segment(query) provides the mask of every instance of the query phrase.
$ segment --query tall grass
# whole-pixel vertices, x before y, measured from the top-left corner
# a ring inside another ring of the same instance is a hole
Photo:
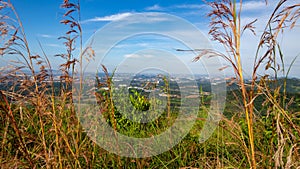
[[[243,31],[248,30],[255,32],[254,22],[241,26],[242,1],[225,0],[209,3],[212,9],[208,16],[211,18],[210,33],[213,40],[221,43],[229,53],[223,54],[216,51],[204,50],[194,61],[200,60],[202,55],[210,53],[222,57],[230,63],[235,73],[235,82],[240,87],[229,94],[229,98],[224,116],[219,127],[208,141],[202,144],[198,144],[199,131],[203,125],[203,115],[207,114],[210,98],[203,96],[201,91],[201,106],[199,110],[199,118],[190,133],[177,145],[168,152],[149,158],[138,159],[134,158],[120,157],[104,150],[90,139],[83,130],[77,117],[73,100],[74,92],[78,92],[80,98],[83,88],[84,69],[82,65],[84,59],[91,60],[96,55],[91,47],[83,48],[82,41],[83,32],[80,23],[80,2],[73,3],[67,0],[63,1],[61,8],[64,12],[61,23],[67,26],[68,30],[59,38],[65,46],[66,52],[55,55],[65,61],[59,67],[61,76],[57,82],[54,77],[53,70],[49,57],[43,49],[43,44],[39,43],[42,55],[33,54],[20,18],[16,10],[11,2],[0,0],[0,7],[0,57],[12,58],[8,65],[1,68],[0,77],[0,136],[1,140],[0,155],[0,168],[148,168],[283,168],[299,167],[300,149],[299,105],[294,109],[290,108],[300,103],[295,96],[287,92],[287,79],[290,68],[284,67],[284,56],[277,41],[278,36],[287,28],[294,28],[296,22],[300,15],[299,3],[286,6],[287,0],[280,0],[270,17],[257,48],[251,83],[245,83],[240,46]],[[95,93],[100,110],[115,131],[138,137],[148,137],[155,133],[159,134],[169,127],[171,123],[176,118],[177,110],[171,108],[172,100],[170,96],[170,83],[164,78],[165,84],[164,88],[167,95],[167,107],[161,118],[151,123],[141,125],[124,120],[116,108],[112,99],[113,91],[113,82],[108,70],[103,66],[103,70],[106,76],[104,82],[96,78],[98,87],[108,86],[108,94]],[[260,67],[274,71],[275,78],[257,75]],[[71,90],[74,80],[80,81],[78,91]],[[282,69],[286,78],[282,81],[278,75]],[[79,49],[79,57],[74,56],[75,48]],[[75,75],[79,75],[80,79],[75,79]],[[230,116],[225,113],[230,111]],[[283,68],[279,69],[278,64]],[[158,101],[157,97],[154,102]]]
[[[204,50],[195,59],[196,62],[205,54],[217,55],[223,58],[231,64],[235,74],[235,80],[239,87],[241,93],[242,109],[244,113],[248,131],[247,132],[247,140],[243,140],[243,144],[247,155],[251,168],[256,168],[258,157],[255,144],[256,143],[254,131],[255,126],[254,121],[256,121],[259,115],[259,112],[255,113],[255,101],[259,96],[263,95],[265,99],[264,103],[266,104],[270,103],[267,108],[269,112],[275,115],[274,120],[276,119],[277,125],[275,127],[278,141],[277,148],[274,159],[275,163],[275,167],[283,167],[285,157],[283,156],[286,140],[290,138],[283,134],[283,125],[287,125],[291,127],[299,134],[299,126],[295,125],[291,118],[292,115],[288,113],[288,108],[285,104],[286,95],[285,91],[283,97],[279,97],[282,86],[279,85],[274,88],[270,88],[270,82],[273,81],[278,82],[277,75],[280,70],[279,62],[278,64],[277,61],[278,57],[281,61],[281,63],[284,67],[284,57],[277,40],[278,35],[288,27],[292,29],[295,25],[300,15],[300,4],[294,4],[286,6],[287,0],[280,0],[272,13],[264,31],[262,34],[258,45],[250,84],[245,83],[241,52],[240,48],[241,44],[242,33],[247,30],[249,30],[255,34],[255,29],[254,25],[257,19],[245,25],[241,25],[242,19],[241,15],[243,7],[242,0],[238,2],[235,0],[223,0],[209,3],[211,11],[208,15],[211,21],[209,34],[211,35],[213,41],[219,42],[224,48],[227,53],[223,54],[216,51]],[[270,78],[267,73],[263,76],[258,77],[258,71],[261,66],[265,66],[265,70],[273,69],[274,73],[275,79]],[[295,148],[297,144],[293,143],[291,146]],[[292,154],[285,158],[291,158]],[[294,132],[290,131],[287,134]]]

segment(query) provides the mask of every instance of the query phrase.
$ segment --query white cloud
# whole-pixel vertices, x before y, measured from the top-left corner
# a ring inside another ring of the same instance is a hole
[[[182,5],[177,5],[171,6],[171,8],[184,9],[201,9],[205,7],[207,5],[199,4],[180,4]]]
[[[143,54],[142,57],[149,58],[153,58],[156,57],[150,54]]]
[[[97,17],[90,19],[89,19],[82,21],[82,23],[95,22],[111,21],[115,21],[123,19],[132,15],[133,15],[133,13],[127,12],[125,13],[121,13],[105,16],[101,17]]]
[[[127,54],[123,56],[126,58],[139,58],[140,56],[141,55],[133,54]]]
[[[44,38],[55,38],[57,37],[52,35],[46,34],[37,34],[37,36]]]
[[[161,15],[161,14],[154,12],[148,12],[147,14],[143,13],[126,12],[124,13],[119,13],[111,15],[100,17],[93,17],[95,18],[85,20],[81,22],[82,24],[92,22],[103,22],[118,21],[127,20],[125,21],[123,26],[126,26],[130,24],[135,23],[142,18],[145,19],[145,18],[148,20],[144,20],[144,22],[153,23],[157,22],[161,22],[168,21],[170,18],[162,16]]]
[[[161,24],[165,24],[165,22],[174,20],[175,19],[167,15],[163,15],[162,13],[154,12],[148,12],[146,13],[130,13],[130,15],[128,15],[128,17],[119,18],[118,23],[112,26],[111,27],[115,29],[120,29],[124,27],[128,27],[127,28],[131,27],[133,28],[132,30],[143,27],[146,24],[155,24],[153,23]],[[158,26],[157,24],[156,26]]]
[[[154,11],[160,11],[164,10],[164,8],[157,4],[154,5],[149,7],[144,8],[146,9],[145,10],[152,11],[156,10]]]
[[[127,58],[153,58],[154,56],[150,54],[137,54],[133,53],[135,54],[125,54],[124,57]]]
[[[157,4],[156,4],[152,6],[150,6],[145,8],[145,10],[150,11],[164,11],[168,10],[181,9],[187,9],[191,10],[196,9],[202,9],[206,7],[208,5],[202,4],[181,4],[169,6],[163,7]]]
[[[126,49],[134,47],[146,47],[150,45],[151,44],[147,43],[146,43],[141,42],[132,44],[128,43],[124,44],[119,44],[113,47],[115,48],[122,49]]]
[[[46,46],[51,47],[63,48],[64,46],[58,44],[48,43],[50,44],[45,44]]]
[[[264,2],[266,1],[261,1],[261,0],[259,1],[249,1],[243,2],[243,8],[242,6],[243,11],[250,11],[257,10],[255,11],[259,10],[264,9],[267,7],[268,7],[266,3]]]

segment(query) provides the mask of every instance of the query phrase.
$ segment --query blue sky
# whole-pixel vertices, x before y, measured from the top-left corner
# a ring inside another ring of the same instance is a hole
[[[142,0],[111,0],[107,1],[101,0],[81,0],[81,16],[83,31],[83,41],[86,42],[90,36],[105,25],[113,21],[118,21],[141,12],[161,12],[177,16],[186,20],[198,28],[204,35],[204,37],[208,37],[208,19],[206,16],[209,8],[200,0]],[[60,63],[59,59],[53,57],[53,55],[65,51],[61,41],[57,40],[58,37],[63,35],[67,27],[59,23],[62,18],[64,11],[59,8],[61,1],[47,1],[29,0],[25,1],[19,0],[12,0],[13,3],[23,22],[24,28],[32,50],[39,54],[41,51],[38,45],[38,41],[42,42],[43,47],[53,63],[54,67]],[[259,19],[256,25],[258,35],[260,34],[269,15],[275,5],[275,1],[269,1],[269,4],[266,6],[263,0],[245,0],[242,15],[243,23],[250,22],[257,18]],[[298,23],[294,31],[286,31],[285,36],[281,40],[282,48],[286,55],[286,64],[288,65],[295,56],[300,53],[298,40],[300,37],[300,28]],[[253,60],[259,36],[252,36],[251,32],[247,32],[243,35],[242,46],[243,63],[245,66],[245,74],[249,72],[253,64]],[[156,43],[159,39],[153,40],[152,36],[150,41],[146,41],[143,36],[140,40],[135,39],[127,41],[127,45],[138,42],[143,48],[132,48],[132,56],[137,52],[151,43]],[[300,68],[300,56],[291,71],[291,76],[299,76]],[[193,55],[186,54],[184,61],[188,62],[192,60]],[[222,48],[216,43],[212,42],[212,45],[218,50],[222,51]],[[172,47],[175,43],[171,43],[169,50],[175,50]],[[229,69],[224,72],[229,75],[232,73]],[[124,58],[129,57],[128,52],[124,56]],[[299,3],[299,0],[293,1]],[[223,64],[228,64],[224,62]]]
[[[115,0],[106,1],[102,0],[81,0],[81,19],[83,23],[85,41],[96,31],[108,22],[116,20],[136,12],[150,12],[148,11],[164,12],[177,15],[195,23],[201,23],[203,19],[202,18],[205,14],[198,9],[204,8],[203,3],[198,0],[192,0],[186,1],[174,0],[170,1],[160,0],[153,1],[151,0],[143,1],[133,0],[129,1]],[[46,38],[55,38],[62,35],[64,32],[65,26],[58,23],[62,19],[61,15],[65,12],[59,8],[62,1],[41,1],[35,0],[23,1],[13,0],[12,2],[20,15],[27,33],[30,40]],[[197,15],[193,13],[197,11]]]

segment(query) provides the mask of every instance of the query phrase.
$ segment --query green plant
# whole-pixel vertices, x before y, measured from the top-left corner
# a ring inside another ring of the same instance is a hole
[[[136,109],[140,111],[144,111],[149,110],[150,106],[150,101],[146,98],[148,97],[141,94],[137,91],[135,90],[130,91],[131,94],[129,95],[130,99],[131,102]]]

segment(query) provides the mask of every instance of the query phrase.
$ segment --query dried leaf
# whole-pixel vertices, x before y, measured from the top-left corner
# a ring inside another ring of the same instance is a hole
[[[75,9],[73,9],[68,11],[62,16],[67,16],[71,14],[71,13],[75,11]]]
[[[29,59],[37,59],[41,57],[38,55],[33,55],[29,57],[31,58]]]
[[[60,21],[60,23],[67,24],[73,21],[66,19],[68,20],[64,20]]]
[[[77,33],[77,31],[73,29],[71,30],[66,32],[66,34]]]
[[[245,25],[242,30],[242,35],[244,31],[248,29],[255,35],[256,35],[254,28],[256,28],[252,25],[258,20],[256,18],[255,20]]]
[[[227,65],[225,66],[224,66],[218,69],[220,71],[222,71],[227,68],[231,66]]]

